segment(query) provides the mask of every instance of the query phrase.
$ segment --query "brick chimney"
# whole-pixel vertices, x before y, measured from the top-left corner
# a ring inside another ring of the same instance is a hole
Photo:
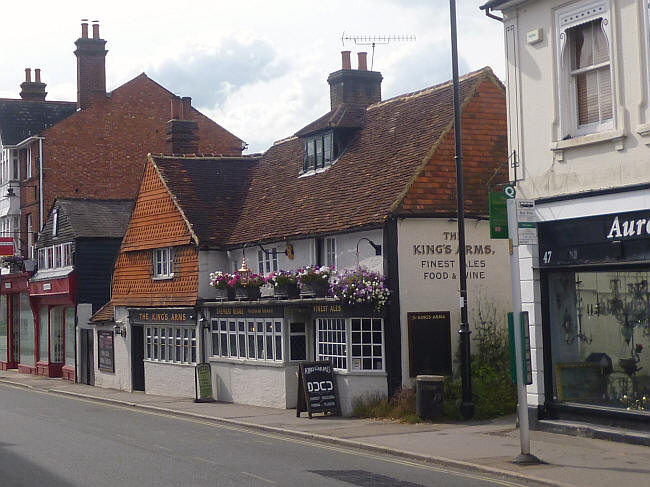
[[[327,80],[330,86],[331,109],[333,110],[341,104],[351,104],[366,107],[374,103],[381,101],[381,82],[383,78],[381,73],[367,70],[367,53],[363,52],[358,53],[358,70],[351,69],[350,55],[350,51],[342,51],[342,69],[334,72],[330,74]]]
[[[88,38],[88,19],[82,19],[82,36],[74,42],[77,48],[74,52],[77,58],[77,107],[82,110],[90,107],[98,96],[105,96],[106,92],[105,59],[108,51],[105,48],[106,41],[100,38],[98,21],[93,21],[92,30],[93,38]]]
[[[171,101],[171,120],[167,121],[166,136],[166,152],[170,154],[199,154],[198,122],[190,120],[191,114],[191,97],[174,97]]]
[[[45,90],[46,84],[41,82],[40,69],[35,69],[35,79],[32,83],[31,76],[31,68],[25,68],[25,81],[20,85],[21,89],[20,95],[23,100],[38,101],[45,101],[46,96],[47,94]]]

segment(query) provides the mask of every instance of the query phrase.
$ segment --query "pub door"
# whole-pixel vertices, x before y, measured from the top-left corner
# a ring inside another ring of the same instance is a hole
[[[132,376],[132,389],[135,391],[145,391],[144,352],[144,327],[140,326],[131,326],[131,354]]]
[[[81,377],[81,382],[88,385],[94,385],[94,349],[93,336],[94,334],[92,329],[81,329],[81,362],[80,360],[81,369],[80,373]]]

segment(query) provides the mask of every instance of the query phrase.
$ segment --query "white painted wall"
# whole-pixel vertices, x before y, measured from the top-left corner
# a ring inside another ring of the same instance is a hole
[[[339,372],[335,372],[338,392],[341,408],[341,414],[344,416],[351,416],[355,399],[364,397],[377,395],[387,397],[388,393],[387,375],[384,373],[372,373],[366,372],[362,373],[348,372]]]
[[[127,337],[124,338],[119,335],[115,335],[114,340],[114,348],[115,372],[112,373],[99,370],[98,365],[98,346],[97,331],[103,327],[96,327],[94,334],[94,360],[95,386],[131,391],[132,389],[131,375],[130,346],[131,327],[128,324],[128,310],[124,307],[115,307],[115,321],[127,326]]]
[[[458,331],[460,321],[457,240],[457,220],[424,218],[420,219],[398,219],[398,238],[402,355],[402,380],[405,387],[414,387],[414,380],[409,377],[409,349],[407,312],[450,311],[453,358],[458,347]],[[466,256],[467,270],[470,275],[467,280],[469,321],[470,329],[477,323],[479,303],[483,312],[494,310],[503,326],[507,326],[506,313],[511,310],[511,294],[508,241],[489,239],[489,224],[486,220],[465,219],[466,245],[471,247]],[[432,254],[420,254],[423,245],[434,245]]]
[[[230,272],[230,265],[226,251],[207,251],[203,250],[199,252],[199,283],[198,296],[202,299],[215,299],[216,295],[216,291],[210,284],[210,279],[209,275],[216,270],[220,270]]]
[[[187,365],[163,363],[158,363],[144,360],[145,378],[145,393],[149,394],[176,397],[191,398],[195,398],[195,367],[192,365]]]

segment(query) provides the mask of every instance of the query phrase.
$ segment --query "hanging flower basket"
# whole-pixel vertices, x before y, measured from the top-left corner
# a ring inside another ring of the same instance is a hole
[[[385,279],[382,275],[360,267],[352,271],[347,271],[342,275],[334,279],[331,292],[335,298],[348,305],[370,305],[375,311],[380,311],[387,302],[390,295],[390,291],[385,285]]]

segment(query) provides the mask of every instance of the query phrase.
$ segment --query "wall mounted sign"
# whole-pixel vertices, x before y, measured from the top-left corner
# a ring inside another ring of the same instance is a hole
[[[283,309],[282,307],[274,306],[229,306],[221,307],[216,307],[210,308],[210,313],[212,318],[227,317],[265,317],[280,318],[284,316]]]
[[[103,371],[114,373],[114,331],[98,330],[98,368]]]
[[[430,311],[428,312],[411,312],[407,313],[409,343],[409,377],[414,377],[418,375],[450,375],[452,371],[451,336],[450,311]]]
[[[0,256],[10,256],[14,255],[14,247],[13,245],[14,241],[13,237],[0,237]]]
[[[490,234],[490,238],[495,239],[508,239],[508,231],[507,208],[505,195],[501,192],[493,192],[495,191],[489,193],[489,212]]]
[[[315,304],[311,306],[311,312],[312,316],[325,317],[365,316],[363,317],[371,316],[378,317],[383,316],[383,311],[378,311],[368,304],[358,304],[348,305],[339,302],[333,303]]]
[[[311,420],[313,413],[317,412],[329,414],[340,415],[340,408],[337,390],[336,380],[331,362],[327,361],[319,361],[315,362],[303,362],[299,364],[297,410],[296,415],[300,418],[301,412],[306,411]]]
[[[538,223],[540,260],[541,267],[595,263],[650,260],[650,211],[646,210],[548,222]]]
[[[158,323],[167,324],[196,324],[196,311],[192,308],[140,308],[136,309],[129,309],[129,319],[131,323],[142,324]]]

